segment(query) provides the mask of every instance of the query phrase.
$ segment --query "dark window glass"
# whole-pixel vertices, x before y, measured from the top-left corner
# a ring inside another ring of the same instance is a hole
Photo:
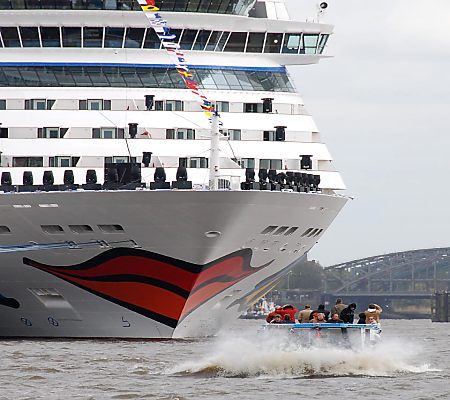
[[[124,46],[126,48],[141,48],[145,30],[144,28],[127,28]]]
[[[222,51],[227,41],[230,34],[230,32],[223,32],[223,33],[219,41],[215,50],[218,51]]]
[[[316,49],[318,42],[319,35],[309,34],[304,34],[303,37],[304,50],[305,54],[314,54],[316,53]]]
[[[181,38],[180,42],[180,46],[182,49],[189,50],[191,49],[194,41],[196,37],[198,31],[196,30],[185,29]]]
[[[40,0],[25,0],[25,7],[28,9],[39,9],[41,8],[41,4]]]
[[[8,3],[10,2],[13,9],[24,9],[25,7],[25,0],[14,0],[8,1],[8,0],[4,3],[8,2]]]
[[[282,41],[283,35],[282,33],[268,33],[267,35],[265,47],[264,52],[267,53],[279,53],[281,48]]]
[[[12,8],[11,1],[9,0],[0,0],[0,9],[4,10],[5,9],[10,9]]]
[[[211,31],[209,30],[201,30],[197,36],[196,41],[194,45],[193,50],[204,50],[204,49],[211,34]]]
[[[215,13],[217,13],[220,7],[221,1],[219,0],[213,0],[209,2],[207,3],[209,3],[208,7],[204,10],[204,12]]]
[[[301,34],[299,33],[297,34],[285,34],[285,35],[282,52],[285,53],[293,54],[297,54],[299,51],[300,46],[301,42]]]
[[[200,0],[190,0],[187,6],[187,11],[192,12],[197,12],[200,4]]]
[[[218,31],[213,31],[210,37],[207,45],[205,49],[205,50],[210,51],[214,51],[215,47],[216,47],[217,43],[220,38],[222,32]]]
[[[19,47],[21,46],[19,37],[18,32],[16,27],[1,27],[0,29],[2,36],[3,42],[5,47]]]
[[[148,28],[147,31],[144,43],[144,48],[155,49],[159,49],[161,44],[160,40],[152,28]]]
[[[96,9],[100,10],[103,9],[103,4],[102,0],[85,0],[86,8],[89,9]]]
[[[265,33],[252,33],[250,32],[249,34],[246,51],[252,53],[262,53],[264,43]]]
[[[39,39],[38,28],[36,27],[19,27],[22,40],[22,43],[23,47],[40,47],[40,43]]]
[[[65,86],[72,87],[88,87],[92,86],[103,87],[134,87],[175,88],[186,89],[183,81],[174,68],[158,68],[112,67],[74,66],[58,67],[54,66],[40,67],[31,67],[3,67],[0,71],[0,86],[34,87],[38,86],[51,87]],[[229,90],[243,90],[292,92],[294,90],[285,72],[262,72],[254,71],[206,69],[192,69],[195,78],[201,88]]]
[[[116,10],[118,6],[117,4],[117,0],[104,0],[104,9],[111,10]]]
[[[102,47],[103,37],[103,28],[99,27],[98,28],[84,27],[83,30],[83,47]]]
[[[62,27],[62,39],[63,47],[81,47],[81,28],[75,27]]]
[[[53,1],[55,4],[55,8],[58,9],[72,9],[72,0],[50,0]]]
[[[232,32],[229,38],[225,48],[224,51],[227,52],[243,52],[245,47],[247,36],[247,32]]]
[[[8,128],[0,128],[0,138],[8,138]]]
[[[105,30],[105,34],[104,47],[107,48],[122,48],[124,32],[124,28],[112,27],[106,27]]]
[[[60,47],[60,32],[58,27],[41,27],[41,34],[42,46],[45,47]]]
[[[41,7],[44,9],[56,9],[57,7],[57,2],[54,0],[41,0]]]
[[[0,110],[5,110],[6,108],[6,100],[4,99],[0,99]]]
[[[322,34],[321,37],[319,45],[319,49],[318,49],[319,54],[322,54],[323,52],[329,37],[329,35],[327,34]]]
[[[182,12],[186,11],[187,7],[189,3],[189,0],[177,0],[179,1],[174,1],[175,4],[173,6],[173,11]]]

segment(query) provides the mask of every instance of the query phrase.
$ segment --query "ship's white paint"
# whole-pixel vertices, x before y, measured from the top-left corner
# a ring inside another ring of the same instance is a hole
[[[0,193],[0,294],[21,303],[18,309],[0,305],[0,336],[39,337],[111,337],[144,338],[202,336],[212,334],[235,318],[253,301],[252,295],[269,290],[279,273],[284,273],[301,260],[324,233],[347,200],[333,192],[345,186],[312,118],[305,109],[301,96],[295,93],[205,90],[205,94],[211,101],[228,101],[231,109],[220,116],[225,129],[241,129],[242,141],[220,140],[220,175],[229,181],[232,190],[208,191],[209,170],[205,168],[188,168],[188,177],[194,184],[194,190],[83,191],[19,193]],[[80,157],[77,167],[73,167],[76,183],[84,183],[87,169],[95,169],[101,184],[103,180],[105,156],[132,156],[140,163],[144,150],[153,152],[151,167],[142,169],[142,180],[148,184],[153,178],[155,167],[165,166],[168,181],[174,180],[179,158],[208,157],[211,146],[208,139],[210,126],[188,90],[132,88],[53,88],[1,87],[0,99],[7,99],[7,110],[0,110],[0,127],[9,129],[8,139],[0,139],[1,172],[11,172],[13,185],[21,185],[23,171],[32,171],[37,185],[41,184],[44,170],[53,170],[56,185],[62,183],[65,168],[49,168],[49,157],[61,156]],[[251,266],[257,267],[270,262],[267,266],[213,297],[179,321],[175,329],[102,298],[50,274],[24,264],[23,256],[48,265],[69,266],[86,261],[110,248],[137,246],[143,250],[202,265],[242,249],[252,250]],[[332,33],[332,25],[288,20],[283,0],[268,0],[264,3],[270,19],[227,15],[164,13],[173,28],[195,28],[243,32]],[[0,48],[0,68],[7,63],[55,63],[167,65],[170,61],[163,50],[132,49],[30,48]],[[239,167],[235,159],[254,158],[257,169],[261,159],[281,159],[285,170],[300,171],[299,155],[312,155],[312,170],[306,172],[321,176],[321,192],[311,193],[256,191],[240,191],[240,182],[245,181],[245,170]],[[104,26],[149,27],[145,16],[138,12],[74,10],[1,10],[0,26]],[[326,55],[250,54],[190,51],[186,53],[189,65],[233,67],[278,67],[316,63]],[[125,128],[125,137],[129,137],[126,129],[129,122],[138,123],[138,139],[92,139],[92,128],[105,127]],[[144,97],[152,93],[156,100],[183,100],[184,112],[145,111]],[[110,99],[112,111],[79,111],[77,102],[84,99]],[[245,103],[259,103],[266,97],[273,98],[273,113],[243,113]],[[68,127],[65,139],[37,139],[37,129],[44,127]],[[166,129],[187,128],[196,130],[196,140],[166,140]],[[24,102],[29,99],[55,99],[53,109],[44,111],[24,110]],[[286,125],[286,142],[263,142],[261,132]],[[12,167],[13,157],[44,157],[43,167]],[[63,300],[44,303],[33,292],[37,289],[54,289]],[[261,234],[269,226],[298,227],[292,235]],[[33,250],[16,247],[31,243],[40,246],[56,242],[62,248]],[[119,224],[125,229],[120,233],[105,233],[98,226],[103,224]],[[90,225],[93,231],[80,234],[69,229],[72,224]],[[45,225],[60,225],[63,232],[50,234],[43,229]],[[301,235],[312,227],[319,233],[311,236]],[[146,130],[150,135],[140,136]]]

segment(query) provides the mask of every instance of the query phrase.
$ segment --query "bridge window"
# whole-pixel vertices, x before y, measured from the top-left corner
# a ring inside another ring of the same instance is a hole
[[[247,32],[232,32],[226,45],[224,49],[225,52],[244,52],[247,36]]]
[[[208,42],[205,49],[207,51],[214,51],[216,47],[222,33],[221,31],[213,31],[210,36]]]
[[[38,29],[37,27],[19,27],[22,40],[22,46],[25,47],[40,47],[40,42],[39,38]]]
[[[81,28],[77,27],[62,27],[62,41],[63,47],[81,47]]]
[[[107,27],[105,28],[105,32],[104,47],[107,48],[122,48],[124,35],[124,28],[114,27]]]
[[[254,33],[250,32],[248,36],[248,39],[246,51],[252,53],[262,53],[263,49],[264,41],[265,37],[265,33]]]
[[[323,53],[325,47],[328,40],[329,36],[328,34],[322,34],[321,37],[318,49],[318,53],[321,54]]]
[[[102,47],[103,39],[103,28],[99,27],[84,27],[83,30],[83,47],[87,48],[92,47]]]
[[[41,34],[42,46],[45,47],[59,47],[61,46],[60,37],[60,31],[59,27],[42,27],[40,28]]]
[[[301,34],[299,33],[297,34],[286,34],[285,37],[282,52],[283,53],[297,54],[299,51],[300,46],[301,42]]]
[[[144,36],[145,29],[143,28],[127,28],[125,38],[124,48],[141,48]]]
[[[308,34],[304,34],[303,36],[304,46],[304,53],[307,54],[315,54],[318,42],[319,35]]]
[[[208,30],[200,30],[197,36],[197,38],[193,47],[193,50],[204,50],[212,31]]]
[[[22,45],[21,44],[17,29],[16,27],[1,27],[0,30],[2,36],[3,42],[5,47],[19,47]]]
[[[281,33],[268,33],[266,39],[266,41],[264,51],[266,53],[280,53],[281,46],[282,44],[283,34]]]

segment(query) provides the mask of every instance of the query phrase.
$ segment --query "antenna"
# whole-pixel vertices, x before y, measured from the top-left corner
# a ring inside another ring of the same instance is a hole
[[[320,20],[320,18],[324,12],[328,7],[328,3],[326,2],[322,2],[319,4],[317,4],[317,22],[321,21]]]

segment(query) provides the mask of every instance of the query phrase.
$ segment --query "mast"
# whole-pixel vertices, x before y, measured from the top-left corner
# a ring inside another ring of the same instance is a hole
[[[218,190],[218,181],[220,173],[220,168],[219,161],[220,163],[219,150],[219,116],[218,112],[214,110],[213,112],[211,130],[211,138],[210,142],[211,146],[210,151],[210,156],[209,160],[210,164],[209,185],[210,190]]]

